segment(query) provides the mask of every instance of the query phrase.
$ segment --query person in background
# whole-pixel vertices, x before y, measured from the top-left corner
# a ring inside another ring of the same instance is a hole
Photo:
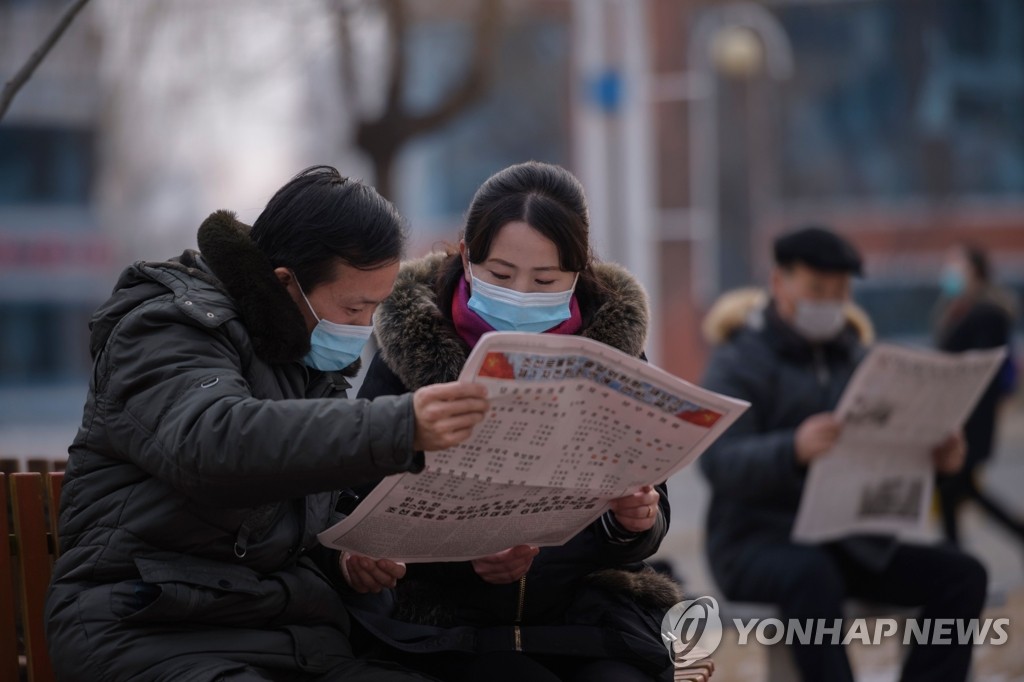
[[[80,430],[70,448],[59,517],[62,555],[56,562],[47,602],[47,641],[60,680],[179,680],[398,681],[426,679],[393,663],[358,660],[351,651],[347,597],[393,586],[405,567],[392,561],[345,560],[317,543],[316,534],[341,518],[335,511],[341,489],[393,473],[421,470],[424,450],[449,447],[467,438],[488,409],[483,387],[459,383],[425,387],[415,393],[370,401],[345,399],[345,391],[370,328],[372,313],[392,289],[405,243],[404,224],[393,206],[367,185],[341,177],[333,167],[313,167],[299,174],[275,194],[250,230],[224,210],[211,215],[198,230],[199,249],[164,262],[139,262],[127,268],[91,322],[94,369]]]
[[[851,303],[851,279],[862,272],[862,257],[848,241],[824,227],[807,227],[777,238],[769,296],[759,298],[747,290],[724,299],[731,310],[714,310],[711,315],[721,327],[712,331],[718,340],[702,383],[709,389],[751,402],[750,408],[698,461],[713,491],[707,518],[707,550],[712,575],[728,600],[777,604],[783,619],[824,619],[828,623],[843,617],[843,600],[852,597],[896,605],[921,607],[919,618],[971,619],[979,616],[986,597],[987,575],[980,562],[954,548],[901,544],[888,537],[860,536],[818,545],[795,544],[790,538],[809,465],[832,449],[844,425],[832,414],[841,393],[864,354],[870,331]],[[915,646],[905,661],[902,680],[965,680],[971,661],[971,644]],[[796,640],[790,648],[803,681],[852,682],[854,678],[842,644],[801,644]],[[965,455],[961,435],[936,434],[935,469],[946,474],[959,471]]]
[[[937,476],[937,487],[945,536],[951,543],[959,544],[957,514],[964,501],[973,501],[989,516],[1010,531],[1019,541],[1024,542],[1024,524],[988,493],[977,487],[981,467],[990,457],[993,450],[1000,402],[1013,391],[1016,380],[1016,365],[1012,352],[1012,325],[1018,309],[1011,293],[993,285],[988,254],[977,245],[963,244],[951,249],[941,276],[942,295],[937,304],[935,314],[935,344],[942,351],[953,352],[1009,346],[1009,355],[1001,370],[986,389],[965,426],[967,457],[965,466],[957,473]]]
[[[666,486],[662,484],[613,501],[610,510],[563,546],[538,548],[521,545],[474,561],[412,565],[396,591],[397,606],[383,605],[384,621],[375,623],[376,634],[403,655],[402,662],[447,680],[625,682],[672,678],[670,659],[659,635],[664,612],[681,599],[676,585],[642,564],[658,548],[668,528],[670,511]],[[484,333],[495,330],[586,336],[641,358],[649,326],[646,295],[634,277],[618,266],[596,262],[591,253],[587,204],[580,182],[562,167],[533,162],[508,167],[489,178],[474,195],[458,248],[403,264],[393,295],[382,305],[375,322],[380,349],[369,368],[359,396],[396,395],[457,377],[474,345]],[[464,647],[466,631],[482,646]]]

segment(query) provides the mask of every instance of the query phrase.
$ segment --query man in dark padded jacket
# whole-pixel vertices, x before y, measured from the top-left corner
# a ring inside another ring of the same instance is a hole
[[[315,535],[337,519],[338,490],[397,472],[419,470],[424,449],[443,449],[466,439],[487,408],[482,387],[456,383],[429,386],[413,394],[369,401],[346,399],[345,392],[377,306],[392,290],[405,242],[404,226],[394,207],[366,185],[342,177],[331,167],[315,167],[302,172],[275,194],[251,230],[225,211],[212,214],[198,230],[199,248],[166,262],[138,262],[123,272],[110,299],[98,309],[91,322],[94,369],[81,427],[71,447],[61,504],[61,548],[47,602],[48,642],[60,680],[423,680],[389,663],[356,660],[352,655],[344,594],[389,588],[405,573],[402,564],[340,556],[318,545]]]
[[[830,451],[843,425],[831,414],[846,384],[865,352],[867,322],[850,304],[851,276],[861,272],[861,257],[848,241],[823,228],[807,228],[780,237],[775,243],[775,261],[770,298],[730,314],[717,310],[715,317],[730,328],[709,331],[721,340],[706,371],[704,386],[751,402],[751,408],[700,458],[701,467],[713,489],[707,524],[709,562],[716,581],[729,600],[778,604],[783,619],[832,623],[842,617],[842,602],[849,596],[891,604],[922,607],[918,619],[976,619],[985,600],[987,577],[979,561],[953,548],[903,544],[886,537],[855,537],[821,545],[796,545],[789,539],[810,462]],[[970,663],[971,646],[956,643],[917,646],[906,659],[902,680],[965,680]],[[805,682],[840,682],[854,679],[842,644],[798,644],[796,639],[790,650]],[[954,472],[964,464],[963,435],[936,434],[935,467],[940,472]]]

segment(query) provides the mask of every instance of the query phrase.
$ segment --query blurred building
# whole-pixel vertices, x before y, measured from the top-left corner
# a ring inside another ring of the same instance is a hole
[[[0,378],[0,457],[50,455],[59,444],[46,441],[46,428],[80,410],[84,400],[84,380],[89,370],[87,323],[93,309],[111,287],[111,249],[106,235],[100,230],[91,195],[98,170],[98,119],[102,105],[97,87],[99,43],[95,34],[81,27],[67,34],[12,105],[0,128]],[[53,1],[23,2],[0,2],[0,73],[13,74],[54,24],[66,3]],[[59,438],[66,442],[69,435],[66,431]]]
[[[885,337],[925,341],[942,253],[953,241],[967,237],[993,249],[1000,278],[1024,290],[1024,12],[1021,0],[505,0],[484,93],[443,124],[411,140],[396,157],[392,197],[411,223],[414,254],[455,241],[471,196],[491,173],[526,158],[561,163],[580,175],[588,191],[597,254],[633,268],[651,291],[656,316],[651,359],[688,380],[699,378],[707,351],[699,336],[699,320],[718,292],[767,279],[771,238],[808,220],[833,225],[867,252],[869,277],[856,292]],[[196,226],[212,209],[227,208],[252,221],[276,187],[303,166],[325,162],[372,181],[372,164],[355,143],[359,122],[381,114],[392,53],[381,3],[366,1],[183,0],[156,3],[92,0],[20,95],[0,127],[0,448],[60,456],[74,432],[88,374],[86,321],[121,266],[136,258],[165,258],[194,244]],[[429,111],[460,85],[471,61],[481,0],[407,0],[401,104],[413,113]],[[0,72],[11,73],[37,45],[65,5],[57,0],[0,0]],[[349,53],[339,25],[351,26]]]
[[[881,336],[927,343],[939,269],[946,249],[957,240],[970,239],[992,250],[999,278],[1024,293],[1024,74],[1024,5],[1017,0],[774,0],[762,2],[679,2],[651,0],[658,153],[659,200],[666,346],[675,351],[664,363],[687,378],[698,377],[705,351],[695,333],[697,319],[717,292],[767,279],[771,239],[781,231],[809,222],[828,224],[850,236],[867,254],[868,276],[854,294],[875,319]]]

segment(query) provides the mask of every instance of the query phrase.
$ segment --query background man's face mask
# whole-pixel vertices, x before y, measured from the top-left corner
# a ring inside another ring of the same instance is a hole
[[[300,284],[299,290],[309,309],[318,322],[313,331],[310,339],[311,349],[303,359],[305,365],[323,371],[339,371],[349,366],[359,358],[365,344],[372,332],[374,326],[351,325],[337,324],[321,318],[315,312]]]
[[[961,270],[952,266],[948,266],[942,270],[940,278],[940,285],[942,290],[945,295],[951,298],[959,296],[965,292],[966,288],[966,278]]]
[[[843,301],[821,301],[799,300],[796,305],[796,312],[793,324],[794,328],[809,341],[816,342],[822,342],[834,339],[842,332],[846,324],[845,305]]]
[[[494,329],[501,331],[543,332],[570,318],[570,304],[578,278],[578,272],[571,288],[567,291],[551,293],[544,292],[534,293],[523,293],[484,282],[473,275],[470,263],[471,291],[468,307],[475,312]]]

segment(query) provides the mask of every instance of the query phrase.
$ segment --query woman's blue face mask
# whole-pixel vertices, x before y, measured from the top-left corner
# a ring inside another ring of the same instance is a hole
[[[524,293],[487,283],[475,277],[470,262],[471,292],[468,307],[475,312],[494,329],[500,331],[541,332],[549,330],[571,317],[570,303],[578,280],[578,272],[571,288],[567,291],[550,293],[544,292]]]
[[[373,326],[337,324],[321,318],[315,312],[300,284],[299,290],[309,309],[318,322],[310,337],[311,349],[302,361],[308,366],[323,371],[340,371],[354,363],[360,356],[365,344],[372,332]]]

